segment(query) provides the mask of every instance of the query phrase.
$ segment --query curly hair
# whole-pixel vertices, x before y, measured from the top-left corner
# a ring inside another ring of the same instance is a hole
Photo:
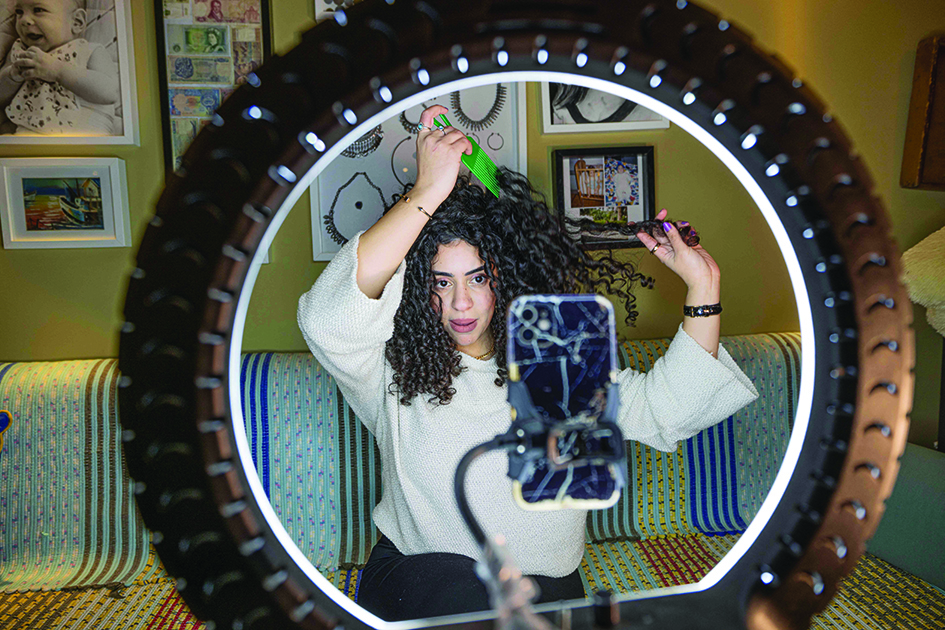
[[[567,224],[549,209],[543,197],[523,175],[502,168],[498,175],[502,195],[498,199],[464,177],[459,178],[453,191],[428,222],[407,254],[403,298],[394,319],[394,331],[386,346],[386,357],[395,372],[389,392],[400,397],[400,404],[408,405],[416,395],[429,395],[429,403],[448,404],[455,393],[452,380],[462,372],[460,353],[443,325],[434,301],[440,297],[433,292],[434,278],[431,267],[440,245],[462,240],[477,249],[495,296],[495,313],[490,324],[495,346],[495,358],[498,368],[496,386],[502,386],[508,376],[506,349],[507,334],[505,313],[514,298],[526,294],[587,292],[608,294],[622,300],[627,310],[627,323],[633,325],[637,315],[632,287],[637,281],[652,286],[652,279],[639,274],[630,263],[616,260],[608,253],[596,259],[588,255],[568,234]]]

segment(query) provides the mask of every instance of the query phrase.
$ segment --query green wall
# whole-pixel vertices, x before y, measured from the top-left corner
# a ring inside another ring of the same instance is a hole
[[[945,224],[945,194],[900,189],[898,177],[916,45],[921,38],[944,26],[941,4],[924,0],[837,0],[829,3],[800,0],[764,4],[753,0],[710,0],[704,3],[750,32],[770,50],[775,50],[831,105],[872,170],[878,194],[885,202],[894,222],[894,235],[904,250]],[[141,143],[140,147],[2,147],[3,157],[116,156],[126,160],[134,247],[125,249],[47,250],[0,250],[0,360],[42,360],[115,356],[124,290],[137,245],[162,186],[163,170],[155,29],[152,1],[132,3]],[[528,170],[535,183],[549,191],[552,149],[573,146],[617,146],[643,144],[655,146],[657,207],[667,207],[672,217],[691,221],[723,269],[724,334],[798,329],[796,313],[785,269],[762,217],[733,176],[679,128],[629,134],[541,135],[537,115],[537,88],[528,89]],[[245,349],[299,350],[305,347],[295,324],[295,305],[325,265],[311,262],[309,202],[307,193],[288,217],[271,249],[271,263],[263,267],[253,295],[244,340]],[[930,446],[937,428],[942,340],[926,323],[923,309],[916,307],[917,383],[910,441]],[[622,253],[640,260],[643,271],[657,276],[657,290],[637,292],[640,315],[637,328],[623,333],[644,338],[671,334],[679,322],[679,306],[685,291],[681,283],[637,250]],[[313,25],[314,0],[272,1],[275,51],[291,49],[299,32]]]

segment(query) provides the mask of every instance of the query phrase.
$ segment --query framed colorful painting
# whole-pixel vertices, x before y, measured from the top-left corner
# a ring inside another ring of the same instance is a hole
[[[653,147],[637,147],[594,148],[554,150],[553,157],[556,211],[574,223],[586,223],[588,228],[575,227],[574,237],[587,249],[608,249],[634,247],[643,247],[637,236],[621,234],[617,231],[602,231],[592,224],[626,224],[655,218],[655,197]]]
[[[0,96],[0,144],[135,144],[139,143],[131,13],[132,0],[85,0],[79,3],[65,3],[66,10],[49,12],[54,22],[46,21],[42,27],[27,22],[22,11],[17,15],[13,2],[0,2],[0,70],[17,88]],[[71,72],[68,86],[62,81],[62,68],[73,68],[82,72]]]
[[[4,203],[0,217],[4,249],[126,247],[131,245],[125,162],[117,158],[0,158],[0,186]]]
[[[158,0],[155,5],[158,28],[159,75],[162,97],[162,109],[165,161],[167,170],[178,170],[181,158],[195,135],[210,118],[225,98],[242,83],[271,54],[271,38],[269,0]]]

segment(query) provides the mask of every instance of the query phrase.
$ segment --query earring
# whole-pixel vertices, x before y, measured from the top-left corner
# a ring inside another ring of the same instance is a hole
[[[488,136],[487,141],[487,146],[494,151],[498,151],[504,147],[504,138],[498,132],[493,132]],[[492,146],[492,136],[497,136],[500,142],[499,146]]]

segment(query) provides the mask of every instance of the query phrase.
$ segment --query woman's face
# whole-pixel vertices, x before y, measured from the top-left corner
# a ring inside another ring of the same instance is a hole
[[[484,261],[480,258],[478,249],[461,240],[448,244],[441,244],[431,264],[434,277],[434,292],[442,301],[441,321],[460,351],[473,356],[479,356],[487,353],[493,349],[493,338],[490,325],[494,314],[495,298],[490,281],[485,273]],[[435,297],[433,301],[434,308],[440,307]]]

